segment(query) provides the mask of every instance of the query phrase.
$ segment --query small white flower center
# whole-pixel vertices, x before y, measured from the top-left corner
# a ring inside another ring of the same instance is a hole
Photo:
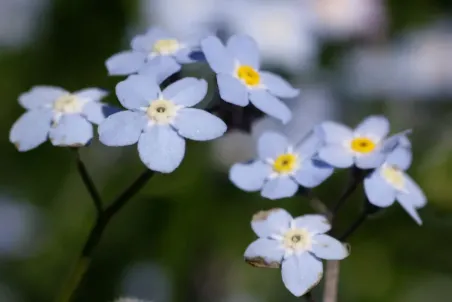
[[[157,124],[169,124],[173,120],[177,113],[178,108],[173,102],[168,100],[161,99],[153,101],[150,105],[146,110],[147,115],[151,120]]]
[[[154,54],[163,55],[169,55],[173,54],[178,51],[181,47],[181,45],[178,40],[174,39],[162,39],[157,41],[156,41],[153,46],[152,51]]]
[[[381,169],[381,176],[392,186],[396,189],[402,191],[404,190],[405,186],[405,180],[403,172],[398,168],[397,167],[392,165],[384,164]]]
[[[304,252],[302,251],[310,250],[312,245],[312,237],[310,233],[305,229],[300,229],[294,228],[296,229],[291,229],[286,232],[283,237],[283,242],[285,249],[295,253]]]
[[[72,94],[65,94],[57,99],[54,103],[53,107],[57,112],[67,114],[79,113],[81,112],[83,108],[83,104],[80,99],[76,96]]]

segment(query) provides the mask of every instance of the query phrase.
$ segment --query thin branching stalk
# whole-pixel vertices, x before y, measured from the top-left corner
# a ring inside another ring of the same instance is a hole
[[[147,169],[130,186],[105,209],[100,208],[96,221],[89,234],[79,256],[72,274],[66,283],[64,284],[61,295],[57,300],[61,302],[68,302],[74,299],[79,288],[88,269],[93,253],[98,245],[106,228],[113,217],[126,205],[128,201],[132,199],[156,172]],[[100,199],[94,199],[100,196],[91,194],[96,209],[99,209],[97,203]],[[91,180],[89,183],[94,188],[93,192],[97,192]],[[80,162],[82,167],[84,166],[78,158],[78,162]],[[83,171],[88,175],[85,167]],[[84,183],[88,188],[88,182]],[[87,189],[91,192],[90,188]]]

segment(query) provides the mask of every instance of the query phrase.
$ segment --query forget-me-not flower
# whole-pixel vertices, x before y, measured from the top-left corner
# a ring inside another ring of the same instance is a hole
[[[291,119],[292,115],[290,109],[278,98],[293,98],[299,94],[299,90],[294,88],[282,78],[272,73],[260,70],[260,62],[258,46],[252,38],[246,35],[234,35],[227,42],[225,47],[217,37],[211,36],[201,41],[201,48],[204,53],[206,59],[213,71],[217,73],[217,79],[220,96],[224,100],[230,103],[241,106],[247,106],[250,102],[257,108],[265,113],[286,123]]]
[[[323,122],[317,128],[317,133],[323,138],[325,145],[319,150],[318,157],[336,168],[347,168],[355,164],[358,168],[365,169],[375,168],[381,165],[384,161],[388,153],[394,149],[396,140],[399,135],[399,133],[387,139],[385,139],[389,131],[389,122],[384,116],[370,116],[360,123],[354,130],[344,125],[330,121]]]
[[[411,164],[412,158],[411,150],[408,144],[408,140],[405,136],[402,142],[398,145],[396,149],[389,154],[385,162],[364,180],[364,187],[367,198],[369,202],[379,207],[387,207],[391,205],[397,200],[404,209],[418,224],[422,224],[421,218],[416,210],[426,205],[427,200],[423,192],[410,176],[405,173]]]
[[[138,75],[133,75],[116,85],[116,91],[117,97],[126,110],[112,115],[99,126],[99,136],[102,143],[109,146],[124,146],[138,143],[138,149],[141,160],[149,169],[165,173],[170,173],[180,165],[185,153],[185,138],[201,141],[211,140],[223,135],[227,128],[225,123],[217,117],[203,110],[190,108],[201,102],[207,92],[207,81],[194,78],[184,78],[168,86],[162,92],[154,77]]]
[[[155,60],[160,61],[159,63],[161,70],[171,70],[173,74],[181,69],[181,64],[194,62],[192,55],[196,47],[195,41],[183,41],[158,28],[152,28],[144,34],[135,36],[131,42],[131,50],[121,52],[110,57],[106,62],[106,66],[110,75],[127,75],[139,72],[149,62]]]
[[[341,242],[330,236],[323,234],[330,230],[331,226],[323,215],[304,215],[294,219],[285,209],[272,209],[272,210],[260,212],[254,215],[251,224],[253,230],[259,238],[248,246],[244,255],[246,261],[250,264],[257,267],[281,268],[283,282],[288,290],[296,296],[301,296],[310,290],[319,283],[323,275],[323,267],[321,259],[332,260],[341,260],[349,256],[349,251]]]
[[[259,138],[257,147],[259,159],[248,164],[238,163],[232,166],[229,175],[230,180],[238,187],[243,190],[251,192],[260,190],[262,196],[271,199],[278,199],[292,196],[297,192],[299,185],[308,188],[317,187],[334,172],[332,167],[314,158],[313,157],[317,151],[320,141],[314,134],[310,136],[300,144],[294,146],[289,143],[286,137],[275,132],[265,132]]]
[[[88,88],[72,93],[58,87],[48,86],[35,86],[29,91],[19,96],[19,103],[28,111],[21,116],[15,123],[10,132],[10,141],[17,146],[18,151],[27,151],[40,145],[49,138],[53,145],[75,147],[86,145],[93,138],[93,128],[91,123],[98,124],[114,109],[111,107],[99,101],[108,94],[104,90],[96,88]]]

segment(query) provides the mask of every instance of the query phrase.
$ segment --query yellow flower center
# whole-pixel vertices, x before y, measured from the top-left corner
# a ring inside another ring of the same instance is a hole
[[[367,138],[363,137],[358,137],[360,138],[356,138],[351,141],[351,149],[356,152],[361,153],[367,153],[371,152],[376,148],[376,144],[371,140]]]
[[[59,112],[68,114],[75,113],[80,113],[82,110],[83,105],[82,104],[76,96],[71,94],[65,94],[57,99],[54,104],[53,106],[54,110],[58,111]]]
[[[174,54],[180,48],[180,44],[177,40],[173,39],[163,39],[155,42],[153,46],[153,52],[162,55],[167,55]]]
[[[289,173],[293,171],[297,166],[298,162],[298,158],[296,154],[287,153],[281,155],[277,157],[273,164],[273,170],[279,173]]]
[[[287,249],[291,249],[295,251],[300,250],[306,250],[311,248],[312,242],[312,237],[309,232],[305,229],[291,229],[284,234],[284,240],[283,238],[284,247]]]
[[[148,108],[146,112],[149,118],[153,121],[158,124],[169,124],[176,115],[178,107],[173,102],[166,100],[157,100],[152,102]]]
[[[250,66],[246,65],[241,65],[237,70],[237,77],[243,81],[246,85],[251,86],[255,86],[259,84],[260,82],[260,76],[258,72]]]
[[[402,171],[395,166],[385,164],[382,168],[381,171],[381,176],[390,184],[395,188],[399,190],[403,190],[405,185],[405,179]]]

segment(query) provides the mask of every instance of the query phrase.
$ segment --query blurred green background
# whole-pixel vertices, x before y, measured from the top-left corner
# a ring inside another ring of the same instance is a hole
[[[0,178],[0,302],[18,301],[51,302],[67,277],[95,218],[93,205],[76,169],[74,154],[68,150],[53,147],[47,143],[30,152],[19,153],[8,140],[9,128],[24,110],[17,103],[17,96],[34,85],[47,84],[75,90],[87,87],[104,87],[112,92],[106,101],[119,106],[113,91],[120,77],[108,77],[103,61],[116,52],[128,48],[128,40],[151,24],[160,24],[142,11],[146,8],[157,14],[162,5],[182,15],[186,12],[173,1],[155,3],[149,0],[0,0],[0,96],[3,105],[0,111],[1,157]],[[384,33],[343,39],[322,38],[318,46],[315,66],[290,70],[273,60],[266,66],[289,77],[294,84],[304,89],[319,85],[326,87],[335,100],[320,111],[335,108],[330,117],[353,125],[369,114],[387,114],[395,131],[413,127],[412,141],[415,161],[409,172],[425,191],[429,199],[428,206],[420,211],[425,225],[419,228],[397,204],[370,220],[349,239],[353,252],[341,265],[339,301],[354,302],[452,301],[452,93],[452,81],[449,49],[447,61],[437,53],[431,57],[436,61],[425,65],[446,69],[439,80],[449,81],[439,95],[410,93],[409,87],[403,87],[395,93],[357,95],[352,93],[354,83],[344,84],[342,59],[356,48],[372,46],[382,50],[407,31],[425,27],[440,20],[447,30],[443,42],[452,44],[450,21],[452,2],[444,0],[419,0],[407,2],[393,0],[381,3],[385,8]],[[302,197],[273,201],[240,191],[227,180],[228,161],[219,150],[223,146],[191,142],[182,165],[171,175],[157,175],[113,220],[96,252],[77,301],[110,301],[122,295],[160,302],[178,301],[271,302],[304,300],[292,296],[283,286],[279,271],[253,268],[243,261],[243,251],[255,238],[249,224],[251,216],[259,210],[282,206],[295,216],[311,212],[308,202]],[[137,156],[136,146],[121,148],[108,148],[95,141],[80,152],[106,202],[111,200],[130,184],[145,168]],[[333,204],[347,182],[347,171],[340,171],[314,191],[328,204]],[[339,214],[338,232],[345,230],[360,212],[361,188]],[[196,65],[185,68],[185,73],[207,78],[214,84],[212,75],[205,67]],[[383,70],[387,76],[402,72],[401,78],[410,76],[396,65]],[[227,153],[241,153],[239,143],[228,145]],[[301,111],[296,119],[312,118],[307,111]],[[314,295],[320,302],[321,285],[314,290]],[[197,0],[191,4],[205,7]]]

